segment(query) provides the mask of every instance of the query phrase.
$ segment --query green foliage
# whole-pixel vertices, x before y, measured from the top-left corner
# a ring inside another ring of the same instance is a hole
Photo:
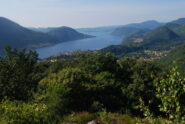
[[[88,90],[89,88],[89,84],[93,83],[91,79],[89,74],[82,70],[78,68],[69,68],[65,69],[56,74],[52,74],[46,78],[41,81],[39,85],[40,89],[46,89],[46,98],[49,105],[49,109],[56,115],[61,116],[65,114],[73,111],[86,110],[88,109],[91,103],[91,99],[89,95],[90,91]]]
[[[83,124],[93,120],[97,120],[106,124],[120,124],[124,123],[129,124],[146,124],[160,124],[167,123],[166,117],[179,123],[183,123],[183,117],[185,113],[184,108],[185,103],[184,99],[185,93],[184,84],[185,80],[177,73],[175,69],[170,70],[157,65],[157,64],[152,61],[147,61],[136,58],[123,58],[121,59],[110,53],[104,54],[100,52],[91,52],[80,54],[74,59],[60,60],[56,62],[42,61],[37,62],[37,55],[35,52],[23,50],[19,51],[15,49],[6,48],[7,52],[7,56],[3,58],[0,58],[0,91],[1,89],[0,96],[2,100],[5,96],[11,101],[5,100],[1,102],[0,109],[1,114],[0,121],[2,123],[9,123],[8,121],[14,120],[10,123],[42,123],[45,124],[49,123],[57,124],[61,122],[64,123],[75,123]],[[143,117],[142,114],[146,118],[136,118],[131,116]],[[33,122],[29,119],[35,120]],[[39,112],[36,111],[38,108]]]
[[[154,84],[156,88],[156,95],[161,101],[161,105],[159,106],[160,110],[160,111],[165,112],[165,113],[169,120],[180,120],[180,118],[184,116],[185,108],[185,106],[181,104],[182,95],[184,95],[185,93],[185,80],[181,78],[179,74],[176,70],[177,70],[177,68],[173,68],[170,73],[165,77],[164,78],[159,80],[159,81],[154,82]]]
[[[118,58],[113,54],[109,53],[106,53],[105,55],[100,51],[97,52],[85,54],[82,54],[79,58],[80,64],[79,62],[79,67],[84,69],[84,70],[93,74],[96,74],[102,72],[107,72],[105,71],[109,72],[114,73],[117,71],[118,66],[117,62]]]
[[[103,113],[99,113],[100,122],[103,122],[105,124],[137,124],[137,122],[136,118],[128,116],[129,115],[124,115],[116,113],[112,113],[102,112]]]
[[[122,45],[112,45],[108,47],[102,49],[101,51],[104,53],[108,53],[109,52],[113,53],[118,56],[125,56],[130,53],[143,51],[143,48],[139,46],[136,44],[131,44],[127,45],[129,44],[124,45],[120,44]]]
[[[81,124],[85,124],[97,118],[95,114],[90,113],[86,112],[82,112],[78,113],[73,113],[69,115],[65,116],[62,122],[64,122],[61,124],[72,123]]]
[[[120,60],[112,54],[107,54],[105,55],[99,52],[96,53],[89,53],[85,55],[80,55],[78,59],[72,60],[67,60],[67,62],[65,60],[54,63],[50,66],[50,69],[54,67],[53,74],[50,74],[39,83],[39,91],[42,95],[37,98],[43,98],[48,105],[52,113],[55,113],[55,115],[62,116],[66,113],[82,111],[96,112],[100,111],[105,108],[109,111],[114,112],[118,112],[116,111],[137,115],[141,113],[134,109],[139,103],[139,98],[142,97],[146,101],[151,98],[153,102],[149,109],[153,111],[157,114],[157,101],[154,94],[153,90],[154,88],[151,82],[159,75],[160,75],[159,71],[163,71],[160,68],[152,64],[152,62],[146,62],[140,61],[136,59],[124,59]],[[70,61],[73,65],[64,64]],[[62,69],[60,72],[58,68]],[[150,76],[153,75],[153,77]]]
[[[153,115],[150,110],[149,106],[146,106],[144,100],[143,102],[142,98],[139,99],[140,105],[136,106],[141,110],[139,111],[142,111],[144,116],[148,118],[152,118],[153,116]],[[150,105],[150,100],[149,103]]]
[[[125,93],[126,99],[127,97],[125,104],[127,109],[128,108],[127,112],[130,113],[130,112],[136,115],[141,114],[140,112],[135,109],[140,103],[140,97],[145,102],[143,103],[150,107],[148,108],[151,110],[155,113],[158,114],[158,108],[157,110],[158,101],[155,96],[154,87],[152,83],[153,80],[160,75],[162,75],[163,70],[151,62],[140,61],[136,59],[124,59],[119,62],[121,67],[123,80],[126,82],[124,82],[125,86],[121,88],[124,95]],[[153,101],[151,102],[153,103],[149,106],[148,103],[149,100]]]
[[[45,104],[29,103],[15,102],[11,102],[8,100],[3,100],[0,105],[0,123],[3,124],[51,124],[51,122],[49,122],[49,113],[47,111],[48,108],[47,107]]]
[[[97,101],[94,101],[90,107],[90,111],[93,112],[98,112],[103,110],[104,109],[104,105],[101,103]]]
[[[158,42],[162,43],[163,42],[169,40],[167,41],[173,40],[179,38],[179,36],[168,28],[167,26],[162,26],[164,27],[161,27],[148,34],[144,37],[145,40],[152,43],[153,41],[153,43]]]
[[[137,122],[139,122],[136,118],[133,118],[129,116],[120,114],[113,113],[109,113],[105,111],[101,111],[103,112],[96,113],[92,114],[94,113],[82,112],[78,113],[74,113],[64,117],[63,122],[62,120],[62,124],[71,123],[81,124],[85,124],[90,121],[95,120],[101,123],[106,124],[137,124]],[[144,122],[143,124],[145,124]],[[139,124],[141,123],[138,123]]]
[[[184,62],[185,58],[185,45],[178,47],[174,49],[171,51],[170,52],[167,56],[162,58],[162,59],[158,61],[159,64],[163,66],[168,66],[166,67],[171,68],[171,66],[178,66],[178,70],[184,77],[185,73],[185,65],[184,67],[185,61]]]
[[[124,99],[122,95],[122,91],[121,90],[122,84],[117,81],[115,76],[109,72],[102,72],[94,76],[95,83],[94,86],[94,93],[92,94],[96,94],[96,97],[93,99],[95,100],[102,104],[104,108],[106,108],[113,111],[119,110],[123,106],[122,101],[123,103]]]
[[[169,124],[169,123],[166,119],[162,118],[138,118],[122,114],[106,112],[107,111],[101,111],[103,112],[95,113],[82,112],[78,113],[73,113],[69,115],[65,116],[62,122],[62,124],[74,123],[79,124],[85,124],[90,121],[95,120],[98,122],[105,124]],[[185,124],[182,122],[174,123],[177,124]]]
[[[16,99],[17,100],[26,100],[31,96],[31,92],[35,89],[37,84],[36,84],[38,79],[34,73],[34,68],[37,61],[37,55],[35,52],[31,51],[22,50],[18,51],[17,49],[13,49],[13,50],[9,47],[7,47],[5,48],[7,56],[3,58],[0,58],[0,92],[0,99],[4,98],[6,96],[12,100]]]

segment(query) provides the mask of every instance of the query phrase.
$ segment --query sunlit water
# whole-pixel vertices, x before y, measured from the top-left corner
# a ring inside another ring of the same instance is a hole
[[[51,46],[40,48],[35,50],[38,52],[39,56],[39,58],[46,58],[48,57],[56,54],[62,52],[74,51],[79,50],[85,51],[86,50],[96,50],[101,49],[110,45],[116,45],[121,43],[122,42],[122,38],[113,36],[109,34],[105,33],[97,32],[84,32],[82,33],[90,34],[97,37],[91,38],[80,40],[73,41],[61,43]]]

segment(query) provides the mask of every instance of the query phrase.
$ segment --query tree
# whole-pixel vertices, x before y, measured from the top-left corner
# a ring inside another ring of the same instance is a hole
[[[85,71],[78,68],[66,68],[57,73],[51,74],[40,82],[39,85],[40,90],[43,90],[43,94],[44,92],[46,96],[46,101],[49,107],[49,109],[54,116],[59,116],[59,117],[67,113],[69,113],[73,111],[87,111],[92,103],[92,99],[91,96],[93,95],[89,89],[91,86],[89,85],[93,84],[93,79],[92,81],[91,75],[86,72]]]
[[[6,47],[5,49],[6,55],[5,57],[0,59],[0,92],[0,99],[1,99],[6,96],[11,100],[28,100],[31,95],[32,90],[35,88],[37,84],[36,84],[33,72],[35,64],[36,64],[37,60],[37,56],[36,52],[32,51],[26,51],[24,48],[23,50],[11,49],[10,47]]]
[[[84,68],[84,70],[91,72],[93,74],[99,73],[101,72],[105,72],[105,71],[107,72],[116,73],[118,68],[118,66],[117,62],[118,58],[113,54],[109,53],[106,53],[105,55],[99,51],[98,52],[92,53],[84,54],[79,57],[80,62],[79,64],[80,68]]]
[[[173,120],[178,120],[182,117],[184,116],[185,108],[185,104],[184,106],[181,102],[182,97],[185,93],[185,79],[183,79],[181,78],[179,72],[178,74],[177,69],[178,68],[174,67],[169,74],[161,79],[154,82],[154,86],[156,87],[156,95],[161,101],[161,105],[159,105],[160,111],[164,112],[169,120],[175,121]]]
[[[123,94],[127,97],[127,101],[125,102],[125,106],[127,106],[128,110],[130,109],[133,114],[137,115],[142,114],[134,108],[140,103],[139,99],[142,98],[144,102],[148,107],[148,102],[149,100],[153,102],[151,104],[149,107],[156,115],[160,111],[156,111],[159,109],[156,109],[158,105],[158,101],[156,97],[155,96],[153,83],[152,83],[155,78],[159,76],[163,72],[162,69],[157,66],[152,62],[146,61],[142,61],[138,59],[134,58],[135,59],[127,58],[126,59],[122,59],[119,61],[120,69],[120,73],[117,75],[120,77],[123,84],[122,90]]]
[[[54,120],[50,118],[49,114],[47,110],[48,109],[46,105],[45,104],[35,103],[26,103],[19,101],[13,101],[13,102],[6,99],[0,102],[0,123],[3,124],[51,124]]]
[[[99,102],[102,106],[104,108],[108,110],[109,111],[113,111],[113,112],[117,111],[121,111],[122,108],[125,109],[125,106],[124,106],[127,99],[123,95],[121,90],[123,86],[122,83],[120,83],[112,73],[108,72],[103,72],[96,74],[94,77],[95,83],[92,89],[94,93],[92,94],[95,94],[91,97],[95,97],[93,99],[94,102]],[[99,111],[101,111],[100,109]]]

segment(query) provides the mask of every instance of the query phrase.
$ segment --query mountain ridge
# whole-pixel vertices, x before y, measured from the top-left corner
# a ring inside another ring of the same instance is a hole
[[[112,52],[120,56],[129,55],[127,54],[134,53],[141,53],[143,54],[145,50],[157,51],[161,51],[170,50],[183,44],[185,44],[185,20],[183,17],[182,19],[178,19],[174,21],[168,23],[155,29],[150,32],[146,33],[147,32],[141,32],[134,34],[130,35],[132,36],[124,40],[122,44],[115,46],[110,46],[106,48],[102,49],[102,51],[107,52],[111,51]],[[147,34],[144,34],[145,33]]]
[[[37,48],[52,45],[63,42],[74,40],[87,38],[91,38],[93,36],[83,34],[78,32],[71,28],[68,30],[66,30],[70,28],[65,27],[67,28],[62,29],[62,32],[59,32],[58,35],[62,35],[63,36],[62,39],[58,39],[60,38],[54,36],[49,33],[46,33],[34,31],[24,27],[6,18],[2,17],[0,17],[0,52],[2,55],[3,51],[3,47],[8,45],[9,46],[16,48]],[[61,34],[62,33],[64,34]],[[70,37],[72,38],[69,38]]]
[[[164,25],[164,23],[158,22],[154,20],[151,20],[147,21],[139,23],[134,23],[119,27],[114,30],[111,34],[116,36],[125,37],[129,37],[134,34],[138,32],[140,32],[144,30],[149,32],[163,25]]]

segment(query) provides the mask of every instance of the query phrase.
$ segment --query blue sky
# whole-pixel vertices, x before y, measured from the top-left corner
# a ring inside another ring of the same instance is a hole
[[[68,26],[76,28],[79,27],[93,27],[111,25],[121,25],[136,22],[140,22],[148,20],[156,20],[164,22],[170,21],[178,18],[185,17],[185,0],[0,0],[0,16],[6,17],[17,22],[22,25],[28,27],[45,27]]]

